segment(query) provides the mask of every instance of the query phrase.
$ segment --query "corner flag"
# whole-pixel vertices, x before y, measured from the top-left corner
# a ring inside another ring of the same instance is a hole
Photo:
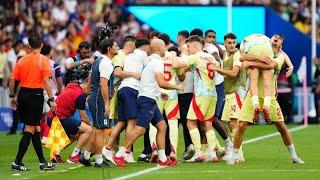
[[[68,137],[60,122],[60,121],[57,116],[55,116],[52,121],[52,122],[48,137],[45,147],[49,148],[50,150],[50,161],[58,151],[60,151],[69,144],[71,143],[71,142]]]

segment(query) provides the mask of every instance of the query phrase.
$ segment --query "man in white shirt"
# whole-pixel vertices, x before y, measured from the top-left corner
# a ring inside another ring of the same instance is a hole
[[[139,86],[139,80],[132,77],[127,77],[122,80],[120,85],[118,89],[118,121],[115,127],[113,128],[107,143],[102,152],[105,158],[113,163],[115,163],[113,160],[113,153],[112,148],[114,143],[116,139],[122,131],[126,128],[126,135],[128,136],[134,129],[136,124],[136,120],[138,116],[137,102]],[[141,73],[143,66],[144,62],[145,62],[149,52],[150,46],[150,41],[147,39],[136,39],[135,44],[136,48],[133,53],[128,54],[125,58],[124,61],[123,71],[126,72],[137,73]],[[130,152],[129,156],[125,156],[125,161],[129,163],[135,162],[132,154],[134,153]]]
[[[149,60],[144,67],[142,71],[140,83],[139,87],[138,104],[138,114],[137,125],[133,131],[127,136],[123,146],[119,150],[113,158],[117,165],[123,167],[127,166],[124,158],[128,149],[132,146],[136,139],[144,134],[147,127],[149,127],[149,123],[152,123],[156,127],[158,131],[157,140],[157,144],[159,151],[159,159],[158,166],[172,166],[176,163],[166,158],[165,149],[165,135],[167,126],[160,112],[156,102],[160,95],[160,88],[170,89],[183,90],[183,85],[174,85],[170,84],[164,80],[164,66],[163,62],[162,57],[164,57],[166,51],[165,44],[162,40],[158,39],[151,40],[151,49],[152,55],[148,57]]]

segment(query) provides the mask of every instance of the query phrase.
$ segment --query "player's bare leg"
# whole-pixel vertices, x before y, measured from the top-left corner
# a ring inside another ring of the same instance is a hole
[[[90,158],[91,154],[94,150],[94,147],[96,135],[96,129],[94,128],[92,132],[86,145],[85,152],[84,150],[84,155],[81,157],[80,162],[81,163],[86,166],[91,166]]]
[[[260,109],[259,100],[258,95],[259,97],[258,86],[258,79],[260,72],[260,70],[256,68],[252,69],[251,69],[249,74],[250,84],[250,90],[252,101],[252,102],[254,109],[254,117],[253,121],[257,123],[259,121],[259,117]]]
[[[71,155],[69,157],[67,161],[69,163],[79,163],[80,157],[80,153],[81,149],[88,141],[93,131],[93,128],[89,125],[85,123],[82,122],[80,126],[79,131],[80,134],[78,138],[77,137],[77,142],[76,146],[73,151]]]
[[[297,156],[294,145],[292,139],[292,138],[284,122],[276,122],[274,123],[279,133],[281,134],[282,138],[283,141],[289,152],[293,163],[302,164],[304,164],[304,161],[300,158]]]
[[[136,126],[136,120],[134,119],[129,119],[127,123],[126,134],[127,137],[135,128]],[[133,153],[131,150],[129,154],[127,154],[126,159],[125,157],[126,162],[131,163],[137,162],[134,159]],[[132,147],[131,148],[132,150]]]
[[[107,143],[103,148],[102,153],[103,155],[106,159],[114,164],[116,163],[113,160],[114,152],[112,150],[113,145],[117,138],[124,129],[126,125],[126,123],[122,121],[118,121],[114,128],[112,130],[108,139]]]
[[[264,117],[267,122],[270,122],[270,114],[271,96],[271,81],[273,73],[271,70],[264,70],[262,71],[264,86],[264,101],[263,105],[262,110],[264,114]]]
[[[236,132],[235,135],[233,145],[233,157],[229,160],[227,160],[227,163],[230,164],[240,163],[239,161],[240,159],[239,154],[239,150],[242,144],[245,131],[246,131],[248,124],[248,123],[244,121],[240,121]]]

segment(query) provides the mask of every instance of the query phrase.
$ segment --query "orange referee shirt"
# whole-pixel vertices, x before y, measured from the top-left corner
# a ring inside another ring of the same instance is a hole
[[[21,83],[19,83],[21,87],[30,88],[39,88],[44,89],[44,79],[51,76],[50,65],[49,58],[40,54],[41,53],[32,52],[21,58],[14,68],[12,75],[14,79],[20,82]]]

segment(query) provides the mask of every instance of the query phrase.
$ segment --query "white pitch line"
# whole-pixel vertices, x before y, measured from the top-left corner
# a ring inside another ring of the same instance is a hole
[[[154,168],[149,168],[141,171],[123,176],[118,177],[113,179],[114,180],[125,180],[134,177],[144,174],[150,173],[150,172],[158,170],[165,167],[152,167]],[[248,140],[243,142],[243,144],[246,144],[258,141],[275,136],[277,136],[281,134],[277,132],[278,133],[273,133],[259,137]],[[296,128],[289,129],[289,133],[290,132],[298,131],[307,127],[308,126],[300,126],[298,127],[294,127]]]
[[[259,170],[249,169],[247,170],[237,170],[237,172],[271,172],[320,172],[320,170],[318,169],[292,169],[294,170],[287,169],[283,169],[263,170]],[[234,171],[220,170],[206,170],[204,171],[162,171],[156,172],[154,173],[174,174],[197,173],[234,173]]]
[[[155,171],[166,167],[164,166],[160,167],[156,167],[150,168],[140,171],[139,171],[135,173],[130,174],[116,178],[112,179],[115,180],[123,180],[131,178],[137,176],[144,174],[149,173],[153,171]]]
[[[275,136],[277,136],[281,134],[278,132],[275,133],[273,133],[266,135],[251,139],[248,140],[243,142],[243,144],[246,144],[262,140],[268,138]],[[289,128],[289,132],[291,132],[298,131],[302,129],[307,128],[307,126],[301,126],[297,127],[294,128],[290,129]]]
[[[73,170],[83,166],[84,165],[79,165],[77,166],[67,168],[70,170]]]

